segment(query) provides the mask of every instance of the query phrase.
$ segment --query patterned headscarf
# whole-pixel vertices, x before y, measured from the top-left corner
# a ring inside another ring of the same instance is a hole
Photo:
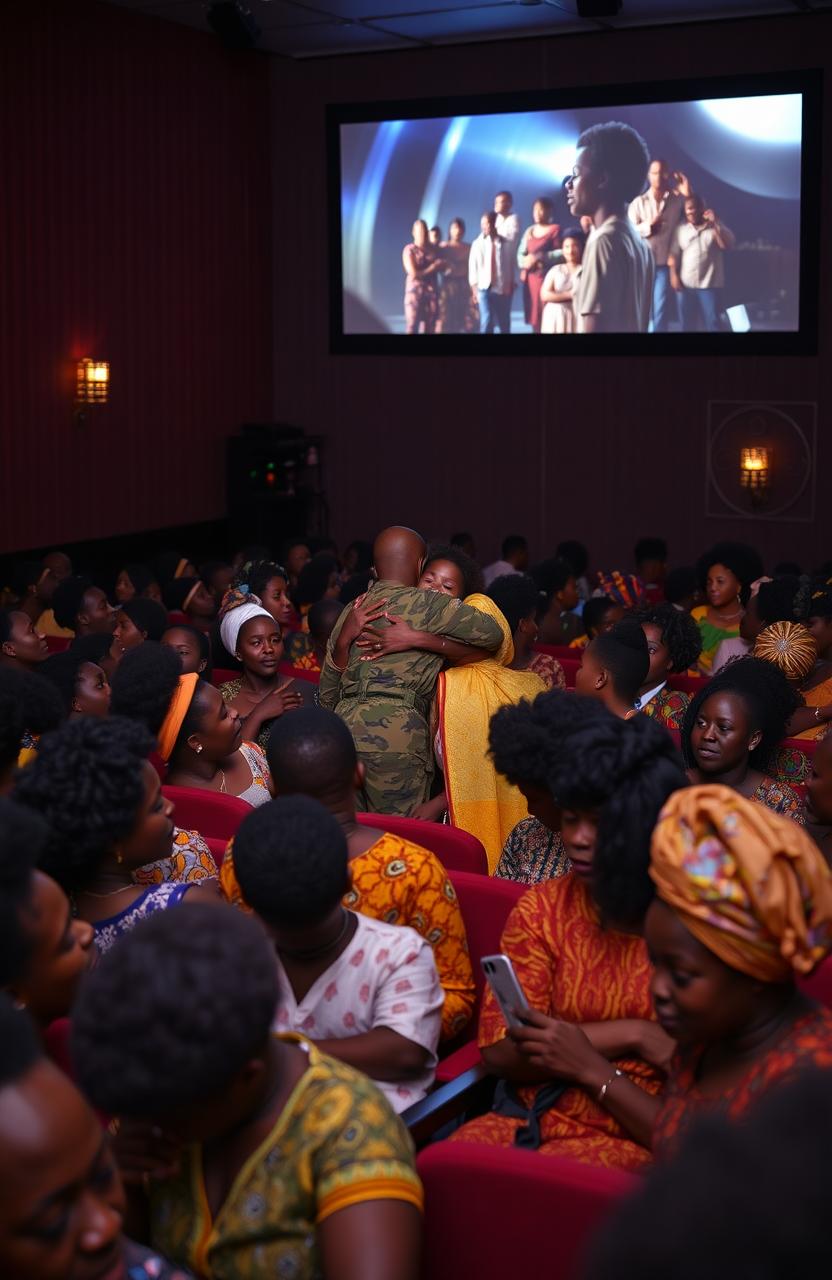
[[[781,982],[792,976],[809,974],[832,948],[832,874],[816,845],[798,824],[724,786],[704,785],[676,791],[668,800],[652,836],[650,873],[660,899],[673,909],[689,932],[727,965],[760,981]]]
[[[771,662],[779,668],[788,680],[797,683],[802,682],[813,668],[817,658],[817,648],[815,638],[804,624],[790,621],[778,621],[766,627],[759,633],[752,650],[753,656]]]
[[[610,598],[628,610],[639,605],[644,597],[645,589],[643,582],[635,575],[622,573],[616,569],[608,573],[598,571],[598,581],[600,593]]]

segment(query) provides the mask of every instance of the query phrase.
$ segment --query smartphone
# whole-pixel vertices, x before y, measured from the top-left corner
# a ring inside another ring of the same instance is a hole
[[[524,1024],[523,1014],[529,1010],[529,1004],[515,973],[510,958],[502,953],[482,957],[481,962],[485,976],[510,1030],[515,1030]]]

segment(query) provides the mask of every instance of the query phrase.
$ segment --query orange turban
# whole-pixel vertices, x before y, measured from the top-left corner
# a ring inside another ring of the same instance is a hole
[[[158,753],[165,762],[169,761],[183,723],[192,702],[199,678],[195,672],[180,676],[178,684],[173,694],[169,708],[158,735]]]
[[[803,623],[780,621],[766,627],[759,633],[752,650],[754,656],[777,665],[787,679],[793,682],[802,682],[813,668],[817,658],[817,646],[814,636]]]
[[[761,981],[780,982],[791,976],[809,974],[832,947],[832,874],[816,845],[799,825],[721,785],[703,785],[676,791],[666,803],[652,837],[650,872],[660,899],[674,910],[690,933],[727,965]]]

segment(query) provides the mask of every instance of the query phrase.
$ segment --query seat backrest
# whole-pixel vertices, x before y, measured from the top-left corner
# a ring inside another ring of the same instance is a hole
[[[684,673],[677,674],[669,674],[667,681],[668,687],[673,690],[681,691],[687,693],[693,697],[707,684],[707,678],[698,676],[691,676]]]
[[[569,646],[557,645],[552,645],[541,643],[535,643],[533,646],[533,651],[543,653],[551,656],[562,662],[565,659],[571,662],[576,660],[580,663],[581,655],[581,649]]]
[[[212,674],[211,681],[214,686],[218,687],[222,684],[231,682],[240,677],[240,671],[226,668],[214,667]]]
[[[633,1192],[642,1182],[634,1175],[514,1148],[507,1149],[464,1142],[440,1142],[429,1146],[416,1158],[425,1193],[425,1241],[422,1270],[423,1280],[485,1280],[498,1276],[539,1276],[551,1280],[568,1280],[576,1275],[584,1250],[605,1219],[626,1195]],[[493,1230],[482,1229],[491,1222]]]
[[[50,654],[65,652],[69,647],[70,643],[70,639],[66,637],[52,636],[47,635],[45,638],[47,647]]]
[[[251,806],[238,798],[204,789],[163,785],[161,792],[174,803],[174,820],[176,825],[187,830],[197,830],[205,839],[227,840],[234,836],[242,821],[251,811]]]
[[[457,894],[464,922],[476,989],[476,1004],[471,1026],[475,1028],[484,986],[484,977],[480,962],[481,956],[499,953],[501,936],[509,913],[528,887],[510,881],[451,870],[449,877]]]
[[[461,829],[443,824],[398,816],[372,813],[361,813],[356,816],[360,824],[398,835],[433,852],[446,869],[488,875],[487,857],[483,845],[476,837]]]
[[[806,978],[798,979],[798,986],[808,995],[829,1009],[832,1009],[832,955],[823,960],[814,973]]]

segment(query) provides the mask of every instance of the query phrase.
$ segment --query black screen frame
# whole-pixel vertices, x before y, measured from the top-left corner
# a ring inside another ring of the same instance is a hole
[[[666,356],[818,355],[818,335],[823,73],[818,67],[794,70],[586,87],[467,96],[329,104],[326,108],[327,186],[329,234],[329,344],[331,354],[418,356],[573,356],[577,355]],[[343,296],[340,129],[344,124],[588,107],[618,106],[787,93],[803,94],[803,126],[801,148],[801,202],[798,330],[785,332],[553,335],[556,341],[530,333],[455,335],[346,334],[343,328]]]

